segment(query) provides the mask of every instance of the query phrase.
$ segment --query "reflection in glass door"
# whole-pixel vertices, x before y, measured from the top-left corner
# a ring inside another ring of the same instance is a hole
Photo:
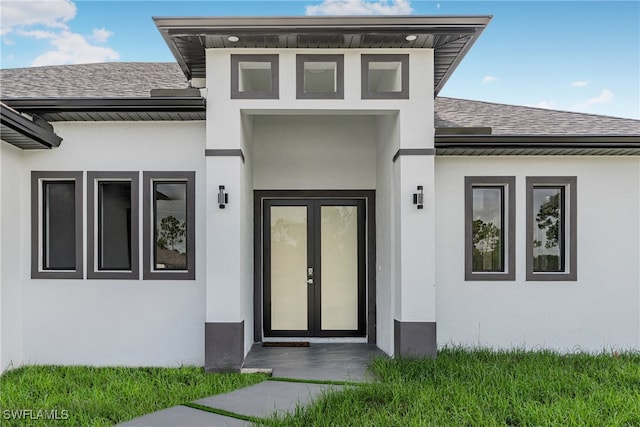
[[[365,336],[365,311],[364,200],[327,199],[307,200],[265,200],[263,217],[264,221],[264,324],[266,336]]]

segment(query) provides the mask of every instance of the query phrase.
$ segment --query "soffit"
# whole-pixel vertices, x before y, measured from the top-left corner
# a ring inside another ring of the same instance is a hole
[[[155,23],[188,80],[206,77],[206,66],[205,49],[268,48],[280,49],[291,48],[345,49],[392,48],[396,49],[415,48],[434,49],[434,89],[437,94],[470,48],[490,21],[491,16],[407,16],[403,17],[322,17],[242,18],[154,18]],[[239,42],[232,43],[228,40],[229,35],[239,37]],[[416,40],[406,41],[406,35],[417,35]]]

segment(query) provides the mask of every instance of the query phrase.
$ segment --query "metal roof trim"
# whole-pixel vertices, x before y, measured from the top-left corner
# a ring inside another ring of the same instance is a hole
[[[451,154],[458,155],[462,153],[476,155],[509,154],[533,154],[546,152],[556,154],[579,154],[586,155],[603,152],[611,154],[640,155],[640,135],[435,135],[436,154],[443,155]]]
[[[2,128],[6,128],[23,136],[28,138],[42,146],[41,148],[47,148],[58,147],[63,139],[53,132],[38,125],[11,108],[7,108],[3,103],[0,107],[0,121]],[[19,147],[22,145],[14,141],[10,133],[3,132],[2,139],[10,143]]]
[[[206,100],[201,97],[151,97],[147,98],[137,97],[128,97],[126,98],[19,98],[3,99],[2,102],[17,110],[25,112],[50,112],[73,111],[141,111],[145,112],[154,111],[178,112],[201,111],[206,111]]]

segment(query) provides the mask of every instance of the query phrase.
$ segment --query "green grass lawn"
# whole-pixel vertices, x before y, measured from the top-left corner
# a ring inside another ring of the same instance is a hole
[[[110,426],[152,412],[215,394],[228,392],[238,388],[257,383],[265,379],[263,375],[207,374],[200,368],[191,367],[173,368],[110,368],[31,366],[10,371],[0,376],[0,426]],[[7,411],[34,410],[27,419],[17,420]],[[39,410],[49,411],[49,418],[60,418],[52,420],[37,419]]]
[[[583,354],[561,356],[550,352],[529,353],[518,351],[501,352],[446,349],[439,352],[437,360],[401,360],[377,359],[371,367],[381,380],[380,382],[351,388],[343,392],[332,394],[294,415],[278,420],[278,425],[295,426],[540,426],[640,426],[640,353],[615,355],[605,354],[592,356]]]
[[[437,360],[409,360],[375,359],[371,368],[381,378],[379,382],[349,387],[341,392],[329,394],[314,404],[290,416],[271,420],[266,424],[281,426],[534,426],[640,426],[640,353],[587,355],[581,354],[563,356],[549,352],[528,353],[520,351],[498,352],[481,350],[471,351],[450,348],[440,351]],[[27,367],[5,373],[0,379],[0,426],[43,426],[58,425],[99,426],[110,425],[164,408],[260,382],[266,377],[257,375],[205,374],[200,368],[98,368],[76,367]],[[4,410],[67,410],[69,418],[65,420],[20,421],[4,419]]]

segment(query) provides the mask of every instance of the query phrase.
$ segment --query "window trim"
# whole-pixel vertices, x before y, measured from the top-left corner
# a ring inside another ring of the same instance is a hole
[[[344,99],[344,55],[340,54],[296,54],[296,99]],[[336,62],[336,92],[304,92],[304,65],[309,62]]]
[[[409,54],[361,54],[361,99],[409,99]],[[400,62],[402,67],[401,74],[401,91],[395,92],[370,92],[368,87],[369,67],[369,62]]]
[[[83,265],[83,171],[31,171],[31,279],[82,279],[84,274]],[[42,183],[46,181],[70,181],[75,180],[75,270],[46,270],[42,268],[43,246],[43,234],[42,211],[44,207],[43,200]]]
[[[103,171],[101,172],[87,172],[87,264],[87,279],[139,279],[139,172],[109,172]],[[131,270],[99,270],[97,266],[97,249],[98,240],[97,231],[98,213],[97,209],[98,199],[97,185],[100,181],[111,182],[117,181],[130,182],[131,186]]]
[[[515,189],[515,176],[466,176],[465,182],[465,281],[515,281],[515,216],[516,212]],[[503,225],[503,240],[507,247],[504,251],[505,260],[503,261],[505,272],[473,272],[472,232],[473,216],[473,187],[503,187],[503,204],[505,212],[502,221],[506,221],[506,230]]]
[[[231,99],[279,99],[279,54],[231,54]],[[242,92],[239,85],[240,81],[239,62],[267,62],[271,63],[271,91]]]
[[[526,281],[577,281],[577,176],[540,176],[538,177],[526,177]],[[565,208],[564,243],[564,260],[565,272],[533,272],[533,226],[534,216],[532,211],[533,205],[533,191],[535,187],[545,187],[565,187],[565,197],[564,204]]]
[[[196,251],[195,236],[195,172],[191,171],[180,172],[176,171],[167,172],[155,171],[143,171],[143,280],[195,280]],[[162,182],[165,181],[171,182],[182,181],[187,184],[187,213],[186,217],[187,227],[187,270],[160,271],[153,269],[154,261],[154,254],[152,242],[154,234],[152,228],[154,224],[153,218],[154,214],[153,210],[154,206],[152,189],[155,182]]]

